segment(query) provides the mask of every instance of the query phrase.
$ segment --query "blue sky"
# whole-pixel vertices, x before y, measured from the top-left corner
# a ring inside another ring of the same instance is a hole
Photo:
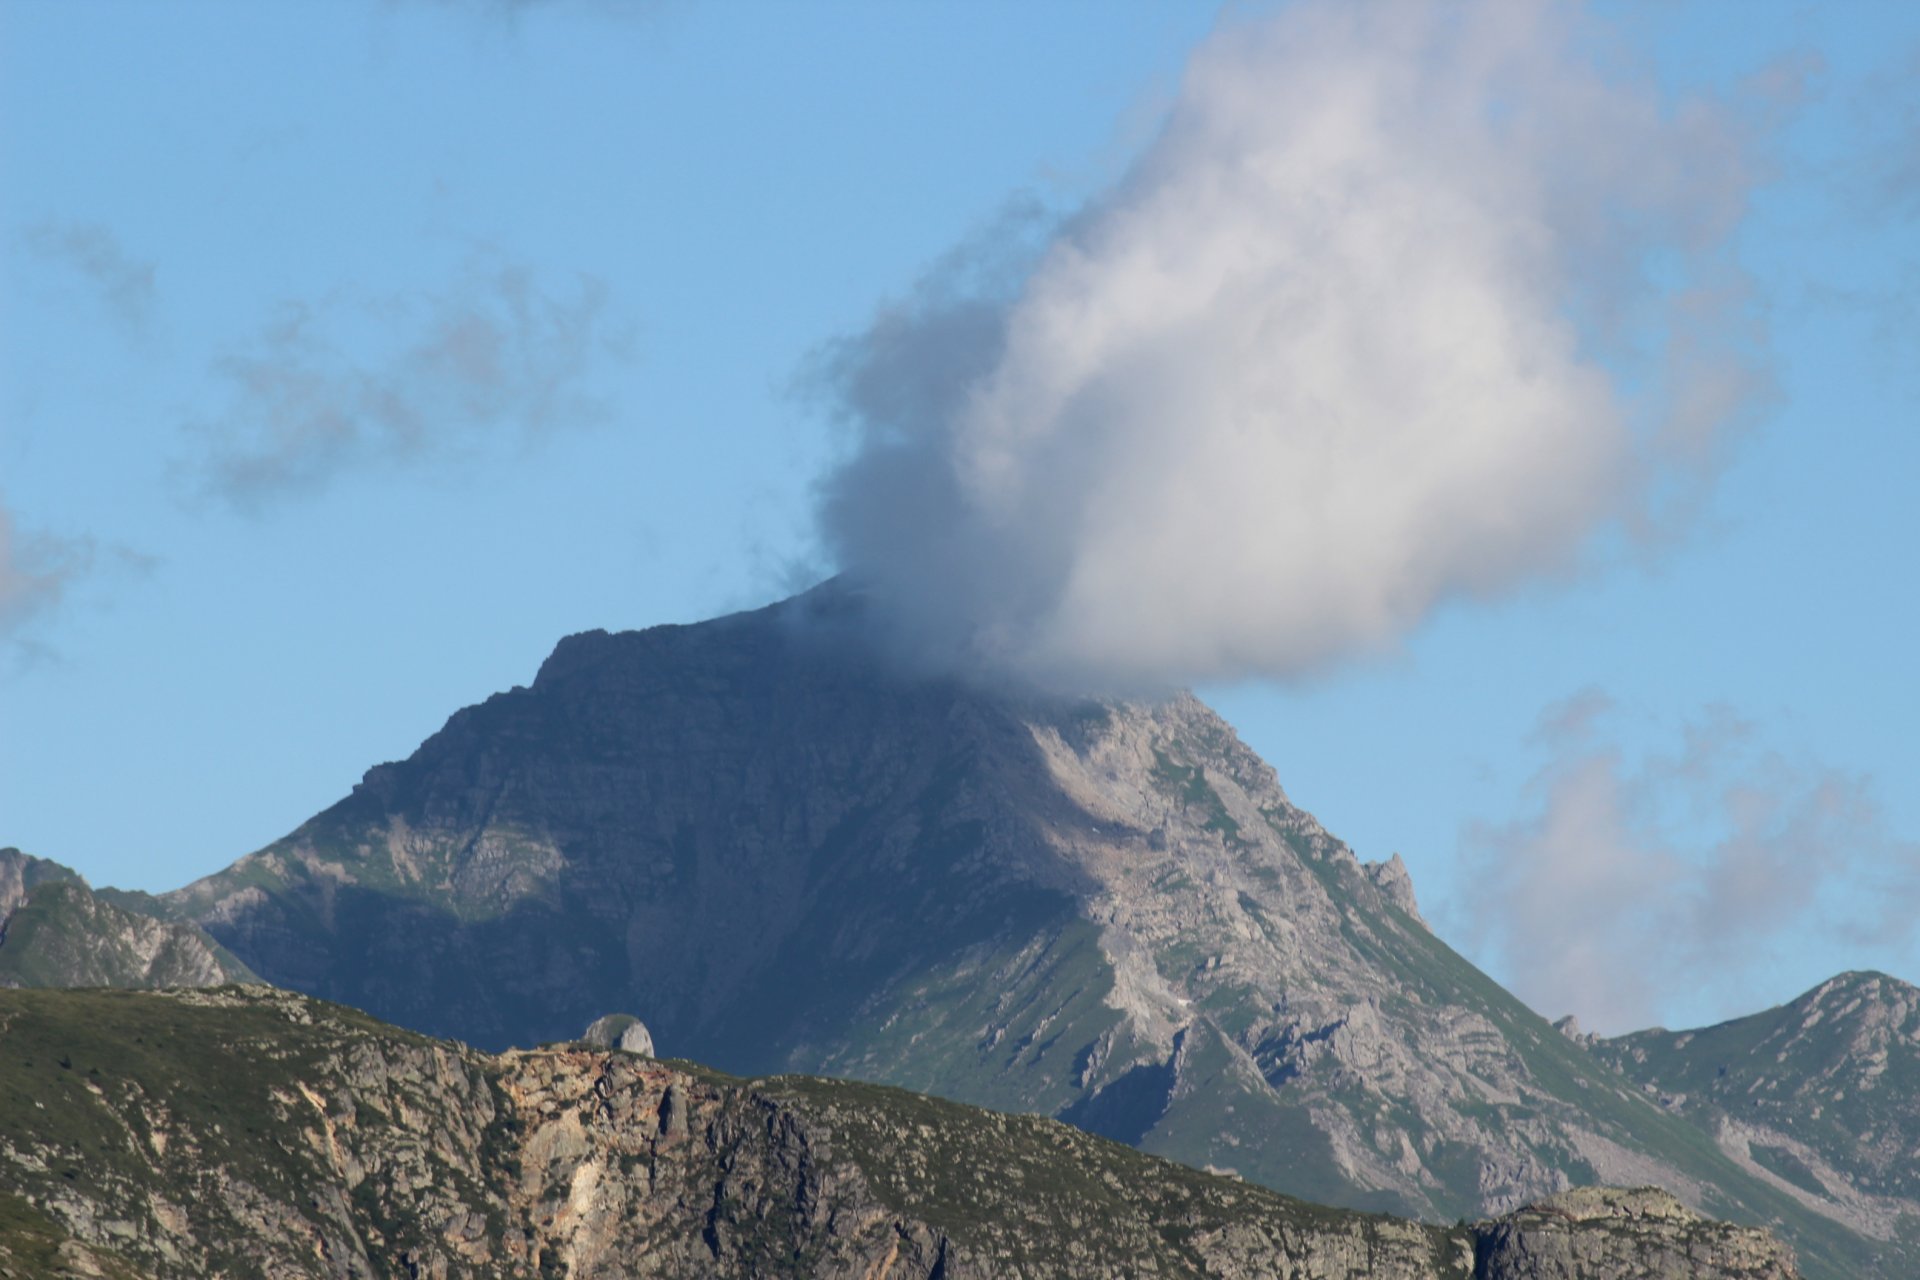
[[[1194,5],[430,4],[12,3],[0,11],[0,529],[0,841],[75,865],[97,883],[168,889],[266,843],[344,793],[369,764],[406,755],[456,708],[528,679],[561,634],[693,619],[775,598],[819,559],[815,487],[852,442],[805,379],[820,353],[1021,198],[1067,212],[1107,191],[1156,135],[1196,48],[1256,19]],[[1450,600],[1392,646],[1293,676],[1203,686],[1301,803],[1368,858],[1401,852],[1441,933],[1552,1015],[1571,1008],[1613,1030],[1636,1021],[1699,1022],[1786,998],[1843,967],[1881,967],[1920,980],[1908,894],[1920,878],[1914,563],[1920,393],[1920,12],[1901,5],[1605,5],[1595,14],[1658,95],[1743,95],[1754,107],[1756,182],[1729,237],[1767,331],[1765,411],[1730,447],[1693,519],[1657,546],[1484,601]],[[1594,977],[1627,958],[1606,944],[1681,931],[1702,941],[1634,972],[1643,990]],[[331,425],[302,418],[263,436],[262,417],[316,396],[347,408]],[[1584,944],[1556,971],[1539,949],[1562,932]]]

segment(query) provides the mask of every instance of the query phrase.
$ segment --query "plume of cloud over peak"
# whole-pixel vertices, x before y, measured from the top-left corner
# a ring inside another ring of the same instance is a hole
[[[1195,56],[1162,132],[1113,188],[1042,236],[968,245],[860,334],[828,347],[821,367],[854,446],[822,488],[819,521],[826,552],[874,597],[909,652],[924,661],[994,667],[1045,683],[1115,688],[1245,676],[1289,676],[1393,643],[1449,598],[1492,596],[1582,566],[1601,530],[1657,528],[1659,501],[1697,490],[1765,380],[1739,274],[1723,249],[1749,188],[1741,124],[1709,103],[1668,104],[1647,84],[1605,73],[1590,52],[1605,37],[1570,6],[1405,3],[1309,3],[1222,28]]]
[[[440,290],[415,294],[285,303],[246,346],[226,354],[214,369],[230,393],[224,408],[186,423],[199,448],[188,466],[203,491],[246,509],[292,493],[321,489],[354,469],[458,456],[497,436],[531,439],[556,428],[597,421],[606,411],[589,387],[601,361],[627,355],[627,338],[609,318],[607,288],[595,278],[581,278],[572,290],[553,291],[523,266],[481,259]]]
[[[1694,1025],[1750,1011],[1829,975],[1805,970],[1805,955],[1848,951],[1900,967],[1920,938],[1920,847],[1890,835],[1868,779],[1769,748],[1758,728],[1722,708],[1711,708],[1684,729],[1678,752],[1633,757],[1605,733],[1611,700],[1593,690],[1545,713],[1532,742],[1546,757],[1528,787],[1529,811],[1511,821],[1470,823],[1461,836],[1473,894],[1447,911],[1521,997],[1547,1017],[1574,1011],[1583,1024],[1613,1034],[1660,1023]]]

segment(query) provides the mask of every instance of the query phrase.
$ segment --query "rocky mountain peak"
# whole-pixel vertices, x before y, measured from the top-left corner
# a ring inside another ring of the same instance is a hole
[[[1874,1241],[1894,1257],[1920,1242],[1920,1098],[1920,990],[1884,974],[1856,971],[1832,978],[1785,1005],[1703,1029],[1675,1032],[1657,1029],[1593,1043],[1595,1057],[1619,1069],[1659,1104],[1705,1131],[1729,1158],[1810,1210]]]
[[[81,876],[61,864],[24,854],[12,847],[0,849],[0,987],[45,986],[117,986],[124,987],[201,986],[252,978],[248,969],[192,923],[163,920],[142,909],[142,896],[106,890],[96,893]]]
[[[1822,1024],[1850,1024],[1857,1041],[1861,1037],[1882,1044],[1900,1040],[1911,1044],[1920,1033],[1920,990],[1902,980],[1874,971],[1847,971],[1821,984],[1792,1003],[1791,1008],[1799,1015],[1802,1031],[1813,1032]]]
[[[23,853],[20,849],[9,846],[0,849],[0,920],[9,916],[26,901],[32,889],[40,884],[55,881],[71,881],[85,883],[78,873],[58,863]]]
[[[528,684],[459,711],[409,759],[372,769],[352,794],[267,848],[165,899],[272,981],[490,1049],[568,1039],[608,1009],[637,1008],[672,1052],[746,1074],[799,1071],[883,1082],[1006,1110],[1060,1116],[1099,1134],[1323,1202],[1450,1219],[1505,1210],[1586,1182],[1655,1182],[1784,1221],[1800,1207],[1700,1148],[1693,1131],[1476,971],[1423,926],[1401,862],[1367,865],[1290,799],[1269,767],[1211,710],[1186,693],[1147,702],[1069,698],[904,668],[866,640],[859,597],[833,585],[767,608],[691,625],[567,637]]]

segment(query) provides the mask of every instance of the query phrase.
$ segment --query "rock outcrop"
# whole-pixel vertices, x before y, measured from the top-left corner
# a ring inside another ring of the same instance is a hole
[[[613,1049],[648,1057],[656,1056],[654,1042],[648,1029],[638,1018],[628,1014],[609,1014],[597,1019],[587,1027],[582,1036],[584,1042],[600,1048]]]
[[[1702,1219],[1669,1194],[1655,1189],[1582,1188],[1557,1195],[1477,1229],[1475,1276],[1500,1277],[1504,1280],[1565,1280],[1604,1275],[1613,1280],[1680,1280],[1684,1277],[1720,1276],[1757,1277],[1780,1275],[1790,1264],[1780,1244],[1764,1234]]]
[[[79,874],[59,863],[25,854],[16,847],[0,848],[0,918],[8,917],[27,901],[32,891],[40,885],[48,883],[81,881]]]
[[[1568,1199],[1489,1222],[1445,1228],[1308,1205],[1240,1181],[1165,1162],[1044,1118],[990,1113],[871,1085],[792,1077],[746,1080],[573,1045],[494,1056],[381,1026],[354,1012],[260,987],[172,993],[0,992],[0,1267],[14,1274],[84,1274],[172,1280],[244,1273],[290,1277],[735,1277],[759,1280],[1007,1280],[1109,1276],[1295,1280],[1620,1280],[1793,1280],[1791,1256],[1764,1233],[1701,1220],[1656,1193]]]
[[[107,986],[138,988],[211,985],[253,979],[253,973],[192,922],[165,920],[128,909],[93,891],[78,874],[56,863],[0,848],[0,986],[70,987]]]

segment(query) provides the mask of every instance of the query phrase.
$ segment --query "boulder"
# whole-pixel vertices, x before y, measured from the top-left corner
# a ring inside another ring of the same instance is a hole
[[[599,1048],[622,1051],[648,1057],[655,1056],[654,1044],[648,1028],[638,1018],[628,1014],[608,1014],[597,1019],[587,1027],[581,1039]]]

